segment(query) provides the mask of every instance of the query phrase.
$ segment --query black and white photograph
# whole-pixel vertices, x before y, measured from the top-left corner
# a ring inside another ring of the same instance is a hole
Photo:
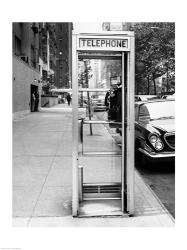
[[[186,100],[187,86],[185,82],[186,62],[186,24],[185,1],[152,1],[148,0],[114,1],[59,0],[49,1],[11,1],[7,0],[1,3],[1,62],[1,95],[0,102],[1,126],[0,211],[0,250],[60,250],[64,249],[85,250],[105,249],[110,250],[118,249],[149,250],[185,248],[186,205]]]
[[[13,168],[12,174],[13,184],[13,212],[13,226],[33,227],[44,226],[73,227],[80,226],[129,227],[174,227],[175,213],[175,22],[99,22],[95,23],[53,22],[12,22],[13,74]]]

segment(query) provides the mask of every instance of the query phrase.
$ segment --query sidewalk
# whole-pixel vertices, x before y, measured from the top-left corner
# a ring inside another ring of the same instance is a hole
[[[113,218],[107,217],[83,218],[72,218],[71,213],[71,179],[72,171],[71,167],[72,133],[72,124],[71,126],[72,110],[65,104],[61,104],[51,108],[44,108],[41,112],[33,113],[15,119],[13,125],[13,226],[52,226],[56,227],[71,226],[75,227],[90,226],[111,227],[115,226],[120,227],[144,227],[149,226],[153,227],[174,226],[174,221],[160,202],[143,180],[137,171],[135,171],[135,215],[132,217],[117,217]]]

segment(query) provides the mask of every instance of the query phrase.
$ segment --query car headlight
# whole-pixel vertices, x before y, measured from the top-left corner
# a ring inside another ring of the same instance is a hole
[[[157,150],[162,150],[163,148],[163,143],[161,141],[157,141],[155,144],[156,151]]]
[[[162,150],[164,146],[164,145],[161,140],[157,135],[153,134],[149,136],[149,140],[153,147],[158,151]]]
[[[158,138],[156,135],[152,135],[152,137],[151,135],[149,139],[151,143],[151,144],[156,143],[156,142]]]

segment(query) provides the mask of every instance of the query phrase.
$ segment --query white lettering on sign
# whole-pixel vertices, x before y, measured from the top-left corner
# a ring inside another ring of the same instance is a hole
[[[79,47],[83,49],[95,49],[113,49],[111,48],[120,49],[118,50],[128,48],[128,39],[121,39],[109,38],[111,39],[103,38],[84,38],[80,38],[79,41]]]

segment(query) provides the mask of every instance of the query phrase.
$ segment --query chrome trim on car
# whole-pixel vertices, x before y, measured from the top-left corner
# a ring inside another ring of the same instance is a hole
[[[169,133],[164,134],[164,139],[167,144],[170,148],[175,149],[175,145],[174,147],[168,142],[166,138],[169,136],[170,136],[174,135],[175,137],[175,133],[173,132]]]
[[[173,152],[168,152],[158,153],[152,152],[148,152],[145,150],[141,148],[138,149],[138,150],[145,155],[151,158],[170,158],[175,157],[175,153]]]

